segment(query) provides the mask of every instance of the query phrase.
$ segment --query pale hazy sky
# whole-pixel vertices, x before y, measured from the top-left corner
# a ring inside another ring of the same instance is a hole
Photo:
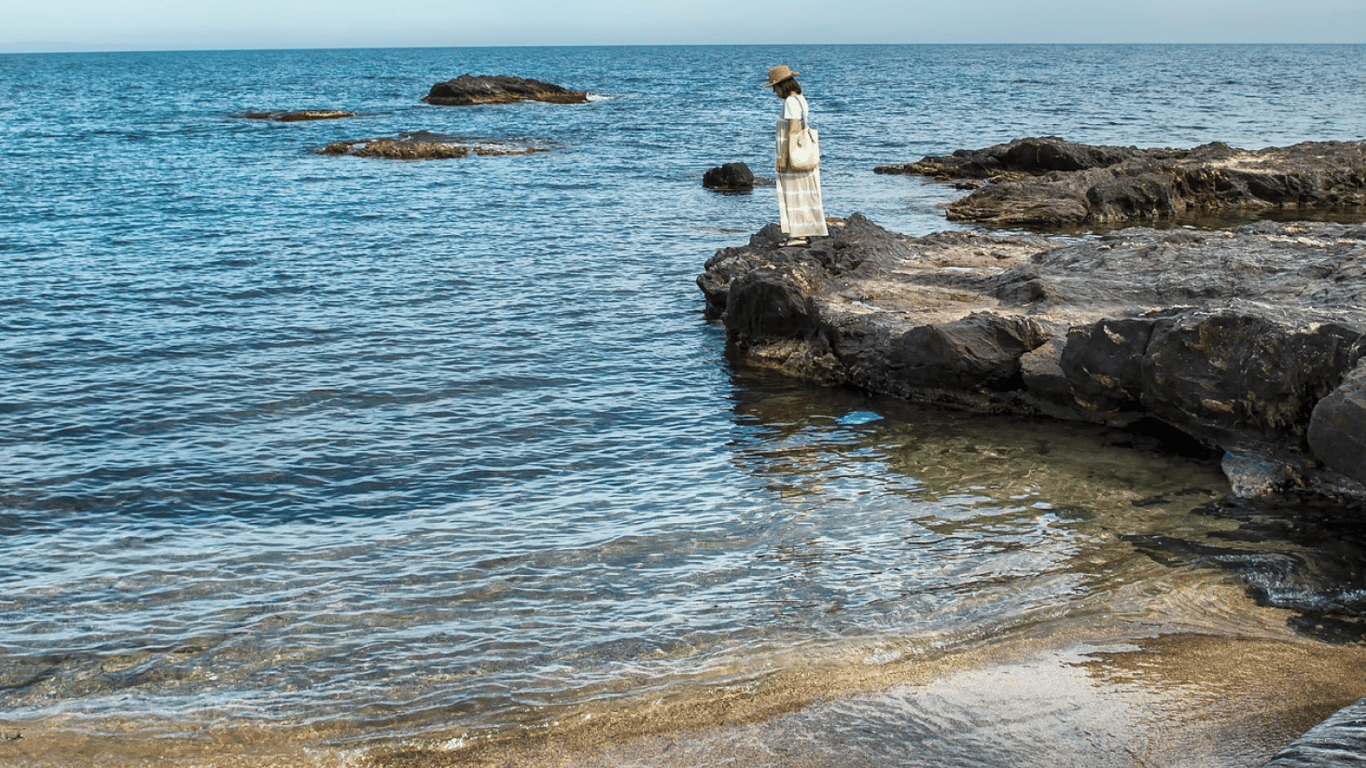
[[[889,43],[1052,43],[1059,42],[1366,43],[1366,3],[1361,0],[821,0],[475,0],[54,0],[7,0],[8,9],[0,17],[0,52],[195,49],[529,45]]]

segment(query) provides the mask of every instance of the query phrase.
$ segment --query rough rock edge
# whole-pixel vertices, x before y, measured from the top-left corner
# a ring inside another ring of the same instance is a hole
[[[720,250],[698,279],[710,317],[724,321],[730,347],[746,361],[827,385],[843,384],[917,401],[987,412],[1024,413],[1118,425],[1157,419],[1224,453],[1223,465],[1237,495],[1257,497],[1301,489],[1332,495],[1366,499],[1366,454],[1316,453],[1313,445],[1340,444],[1361,431],[1352,411],[1336,427],[1323,413],[1339,400],[1352,409],[1360,402],[1339,389],[1366,377],[1366,228],[1327,224],[1260,224],[1229,232],[1125,230],[1104,238],[1062,243],[1035,236],[1004,237],[962,232],[912,238],[888,232],[857,214],[832,226],[832,236],[805,248],[781,248],[775,224],[754,235],[747,247]]]
[[[979,150],[960,150],[948,156],[926,157],[915,163],[876,167],[877,173],[926,175],[943,182],[958,179],[988,180],[985,185],[963,184],[976,191],[948,206],[947,218],[997,227],[1064,228],[1238,213],[1289,212],[1303,217],[1306,212],[1366,212],[1366,142],[1307,142],[1287,147],[1248,151],[1213,142],[1190,150],[1079,145],[1056,137],[1025,138]]]
[[[526,101],[536,101],[561,104],[574,104],[585,103],[588,99],[587,92],[570,90],[558,85],[532,79],[507,76],[476,76],[465,74],[455,79],[434,84],[429,93],[422,101],[429,104],[447,106],[467,106],[483,104],[505,104]]]

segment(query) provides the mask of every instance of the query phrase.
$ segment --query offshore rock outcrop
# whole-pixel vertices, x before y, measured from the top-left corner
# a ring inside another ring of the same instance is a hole
[[[536,147],[471,142],[428,132],[404,133],[397,138],[378,138],[333,142],[318,152],[325,155],[348,155],[360,157],[405,160],[459,159],[472,155],[483,156],[522,155],[546,151]]]
[[[248,112],[242,116],[247,119],[258,120],[266,120],[278,122],[304,122],[343,119],[356,116],[357,113],[340,110],[327,110],[309,109],[283,112]]]
[[[535,101],[565,104],[575,104],[587,102],[588,92],[570,90],[558,85],[527,78],[504,76],[475,76],[465,74],[453,80],[438,83],[432,86],[427,96],[421,100],[427,104],[453,106],[465,106],[481,104],[503,104],[527,101]]]
[[[908,399],[982,411],[1036,414],[1122,426],[1161,422],[1223,452],[1225,470],[1240,496],[1261,496],[1295,488],[1366,497],[1366,226],[1261,223],[1226,232],[1124,230],[1099,238],[1061,242],[1042,237],[950,232],[912,238],[889,232],[856,214],[807,248],[782,248],[775,224],[754,235],[747,246],[719,250],[698,279],[710,316],[725,323],[730,347],[746,361],[824,384],[844,384]]]
[[[1366,142],[1307,142],[1288,147],[1248,151],[1217,142],[1192,149],[1145,149],[1074,144],[1055,137],[1021,139],[981,150],[960,150],[949,156],[923,158],[919,162],[875,168],[877,173],[927,175],[942,181],[973,179],[989,181],[948,208],[948,219],[997,227],[1066,228],[1226,214],[1341,212],[1366,214]]]

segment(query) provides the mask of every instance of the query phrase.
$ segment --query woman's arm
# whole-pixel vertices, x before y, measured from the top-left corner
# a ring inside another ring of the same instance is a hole
[[[776,168],[778,172],[786,172],[788,169],[789,158],[788,157],[788,142],[782,142],[777,149],[777,153]],[[802,122],[800,119],[788,119],[788,130],[787,134],[789,138],[800,129]]]

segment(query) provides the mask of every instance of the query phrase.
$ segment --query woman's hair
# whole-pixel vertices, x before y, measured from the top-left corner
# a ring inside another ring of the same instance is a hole
[[[795,78],[789,78],[773,85],[774,92],[780,97],[785,98],[792,95],[803,93],[801,87]]]

